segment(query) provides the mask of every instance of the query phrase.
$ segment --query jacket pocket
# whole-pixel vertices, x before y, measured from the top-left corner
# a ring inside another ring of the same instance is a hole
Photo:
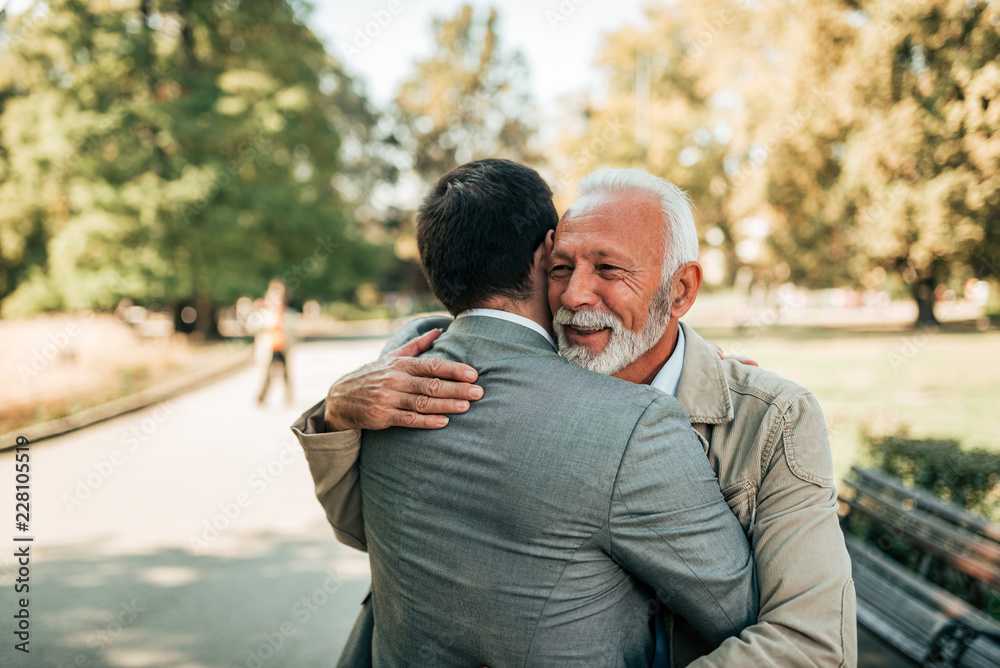
[[[739,521],[746,535],[750,539],[756,515],[756,489],[750,480],[743,480],[730,486],[723,490],[723,496],[725,501]]]

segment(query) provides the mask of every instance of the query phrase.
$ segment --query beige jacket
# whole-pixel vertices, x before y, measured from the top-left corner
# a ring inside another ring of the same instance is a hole
[[[760,606],[758,622],[713,651],[681,619],[665,614],[674,666],[741,668],[767,666],[789,668],[801,666],[852,667],[857,665],[856,603],[850,561],[838,520],[831,454],[822,411],[814,396],[802,387],[767,371],[720,358],[698,334],[682,323],[687,340],[684,365],[677,396],[702,440],[726,499],[748,534],[756,559]],[[364,534],[356,462],[359,444],[359,432],[322,433],[323,402],[305,413],[292,427],[305,451],[316,485],[316,493],[340,541],[364,550]]]
[[[684,365],[677,396],[700,436],[728,503],[747,531],[756,560],[760,601],[758,623],[691,664],[692,668],[751,666],[857,666],[856,602],[850,561],[839,524],[831,453],[822,411],[815,397],[802,387],[771,372],[720,358],[698,334],[682,323],[687,338]],[[674,620],[673,664],[681,666],[710,649],[693,641],[695,634],[683,632],[684,621]]]

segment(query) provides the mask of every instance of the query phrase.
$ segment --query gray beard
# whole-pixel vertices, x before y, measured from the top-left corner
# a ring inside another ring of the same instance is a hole
[[[584,369],[611,376],[635,361],[651,349],[664,335],[671,311],[668,286],[658,292],[650,309],[650,316],[641,332],[636,333],[626,329],[621,321],[609,312],[592,309],[572,311],[562,306],[555,315],[553,324],[560,352],[567,361]],[[607,345],[600,353],[594,353],[583,346],[572,343],[566,335],[566,326],[590,328],[611,328],[611,334]]]

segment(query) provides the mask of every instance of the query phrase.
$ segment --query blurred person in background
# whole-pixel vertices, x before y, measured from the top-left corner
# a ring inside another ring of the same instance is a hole
[[[254,314],[253,321],[255,337],[255,354],[266,363],[264,383],[258,396],[258,404],[263,405],[267,398],[273,376],[280,373],[284,383],[285,400],[288,405],[293,402],[293,392],[289,368],[289,358],[293,335],[293,319],[287,307],[287,298],[285,284],[280,279],[273,279],[270,283],[261,308]]]

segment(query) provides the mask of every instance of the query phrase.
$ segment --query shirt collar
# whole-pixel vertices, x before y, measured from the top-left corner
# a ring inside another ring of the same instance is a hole
[[[519,315],[496,309],[482,308],[474,308],[463,311],[456,315],[456,319],[471,316],[491,317],[517,324],[528,328],[544,336],[554,350],[558,350],[555,342],[552,337],[541,325],[530,319]]]
[[[685,335],[682,327],[678,327],[678,333],[676,345],[671,355],[649,385],[671,395],[676,396],[684,365],[685,347]]]

